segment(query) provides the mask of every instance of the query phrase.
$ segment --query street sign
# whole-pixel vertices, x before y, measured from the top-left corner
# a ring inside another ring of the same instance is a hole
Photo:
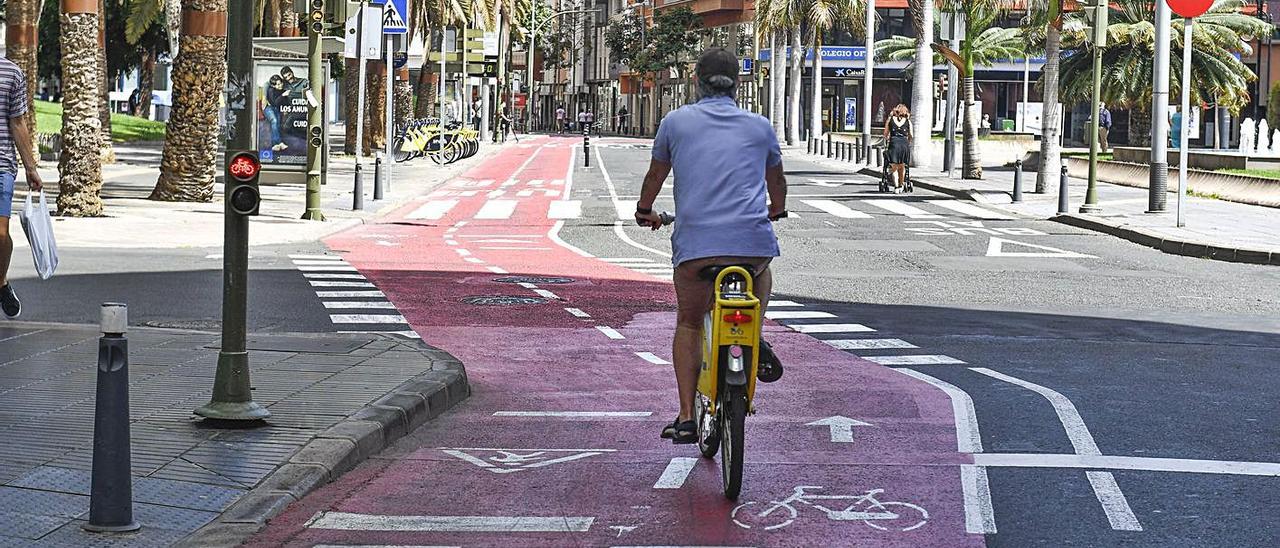
[[[1210,9],[1214,3],[1214,0],[1167,0],[1167,3],[1172,10],[1179,15],[1185,18],[1193,18],[1202,15]]]
[[[741,59],[740,75],[748,75],[753,72],[754,64],[754,60],[750,58]]]
[[[352,16],[346,20],[344,39],[344,56],[348,58],[379,59],[382,48],[382,27],[380,23],[382,9],[378,7],[366,7],[364,11],[362,35],[357,37],[357,28],[359,23],[361,10],[354,10]],[[357,42],[363,51],[357,54]]]
[[[394,53],[393,58],[393,67],[397,69],[402,68],[407,64],[408,60],[408,56],[407,52],[402,51]]]
[[[381,20],[382,32],[385,34],[407,34],[407,28],[405,16],[408,12],[407,7],[407,0],[390,0],[383,5],[383,11]]]

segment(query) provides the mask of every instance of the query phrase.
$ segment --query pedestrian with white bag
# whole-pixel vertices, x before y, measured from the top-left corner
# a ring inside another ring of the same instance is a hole
[[[7,59],[0,57],[0,113],[4,120],[0,125],[0,310],[9,318],[17,317],[21,311],[21,304],[7,277],[12,256],[13,244],[9,228],[17,169],[15,145],[24,165],[29,188],[35,193],[42,190],[42,181],[37,171],[33,151],[31,130],[24,116],[30,107],[25,76],[19,67]],[[48,244],[52,246],[51,223],[31,220],[47,228]],[[42,191],[39,203],[44,207],[47,220],[47,205]],[[32,208],[30,197],[27,197],[27,208]],[[54,266],[56,266],[56,250],[52,256]],[[41,278],[48,278],[42,269]],[[36,254],[38,269],[40,261]],[[52,275],[52,268],[46,271]]]

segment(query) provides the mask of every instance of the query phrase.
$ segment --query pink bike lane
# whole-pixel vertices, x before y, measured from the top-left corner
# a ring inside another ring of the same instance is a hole
[[[476,168],[426,198],[379,222],[337,235],[327,242],[384,292],[426,342],[450,352],[466,365],[472,398],[407,437],[386,453],[290,507],[248,546],[379,545],[510,546],[982,546],[984,536],[966,532],[966,506],[960,466],[973,460],[958,452],[951,402],[945,393],[905,375],[839,351],[811,337],[771,324],[766,334],[788,367],[781,382],[760,387],[747,425],[745,485],[738,502],[721,495],[718,460],[698,458],[696,446],[675,446],[656,436],[677,410],[669,362],[675,298],[669,283],[602,261],[559,241],[553,211],[563,211],[572,181],[573,141],[542,138]],[[844,436],[843,417],[866,423]],[[440,218],[421,220],[424,208]],[[493,303],[536,299],[526,305]],[[520,283],[509,276],[536,276]]]

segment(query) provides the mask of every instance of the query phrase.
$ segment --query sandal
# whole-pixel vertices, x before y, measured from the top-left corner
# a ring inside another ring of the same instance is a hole
[[[779,380],[783,374],[783,366],[781,362],[774,353],[769,343],[762,340],[760,342],[760,351],[759,368],[757,372],[757,379],[765,383],[770,383]]]
[[[662,430],[660,436],[663,439],[672,439],[674,436],[680,421],[678,416],[673,422],[665,426]]]
[[[691,444],[697,442],[698,436],[698,426],[694,419],[676,423],[672,438],[672,444]]]

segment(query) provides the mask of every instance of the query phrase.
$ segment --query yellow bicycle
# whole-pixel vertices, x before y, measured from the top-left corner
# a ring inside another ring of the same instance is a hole
[[[448,124],[442,129],[434,118],[411,121],[398,131],[393,142],[393,150],[396,162],[402,162],[425,155],[438,164],[449,164],[464,158],[470,157],[477,153],[479,148],[479,132],[473,129],[464,127],[455,122]]]

